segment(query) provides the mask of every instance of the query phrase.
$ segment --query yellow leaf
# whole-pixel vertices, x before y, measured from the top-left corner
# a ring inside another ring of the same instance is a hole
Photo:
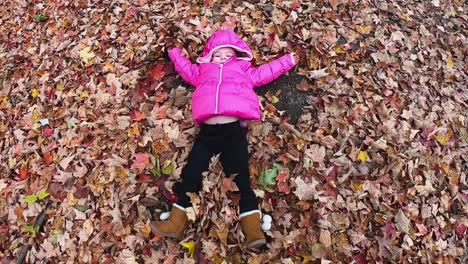
[[[346,53],[343,49],[341,45],[336,45],[338,46],[335,46],[334,50],[336,54],[342,54]]]
[[[57,90],[62,91],[65,89],[64,85],[62,84],[58,84],[56,87]]]
[[[196,243],[192,241],[188,242],[185,242],[181,243],[182,246],[188,249],[188,253],[189,257],[193,258],[194,254],[195,248]]]
[[[12,169],[16,166],[17,162],[16,164],[16,158],[9,157],[8,164],[9,168]]]
[[[351,183],[351,187],[353,191],[357,192],[362,190],[363,184],[359,182],[355,181],[352,181]]]
[[[449,56],[446,61],[446,63],[447,67],[451,69],[452,68],[454,67],[454,61],[452,56]]]
[[[92,60],[95,56],[96,55],[92,52],[90,47],[86,47],[82,49],[79,54],[81,59],[87,64],[89,64],[91,59]]]
[[[3,96],[2,98],[2,102],[3,104],[7,104],[8,100],[8,97],[7,96]]]
[[[80,97],[83,98],[88,98],[89,97],[89,93],[85,91],[84,91],[80,93]]]
[[[34,122],[38,122],[40,119],[40,117],[37,111],[37,109],[34,109],[32,115]]]
[[[38,89],[34,88],[33,87],[32,92],[31,94],[33,98],[37,98],[39,94],[39,93]]]
[[[358,155],[358,160],[362,161],[360,162],[364,162],[366,161],[368,157],[368,153],[365,151],[360,151]]]
[[[272,98],[272,103],[275,104],[279,102],[279,98],[273,95]]]
[[[103,67],[103,72],[107,72],[115,70],[114,69],[114,67],[111,61],[107,60],[106,60]]]
[[[388,147],[386,150],[387,154],[389,155],[393,155],[394,153],[394,149],[392,147]]]
[[[442,145],[448,144],[447,143],[451,138],[451,137],[450,133],[445,133],[447,134],[438,134],[434,136],[437,141]]]
[[[357,25],[356,28],[357,31],[362,34],[369,34],[372,28],[372,26],[370,25]]]

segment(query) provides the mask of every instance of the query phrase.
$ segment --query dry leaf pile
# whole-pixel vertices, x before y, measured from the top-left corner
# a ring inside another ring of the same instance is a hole
[[[3,264],[17,259],[24,246],[31,245],[24,260],[30,263],[400,263],[466,263],[467,205],[468,92],[467,87],[467,7],[465,1],[371,1],[339,0],[317,1],[135,1],[19,1],[3,1],[0,16],[0,255]],[[289,124],[283,112],[276,109],[277,96],[261,97],[264,121],[251,123],[249,132],[252,184],[261,200],[262,210],[274,218],[267,249],[257,252],[246,251],[238,222],[236,187],[231,178],[224,178],[217,157],[213,158],[201,192],[191,196],[195,206],[189,216],[195,220],[184,241],[164,240],[150,233],[149,221],[168,209],[175,198],[173,192],[197,130],[191,118],[190,99],[193,88],[181,82],[166,54],[169,45],[182,45],[192,61],[198,56],[210,34],[220,28],[234,28],[252,47],[258,65],[295,50],[301,57],[295,72],[305,78],[296,88],[305,93],[307,104],[297,124]]]

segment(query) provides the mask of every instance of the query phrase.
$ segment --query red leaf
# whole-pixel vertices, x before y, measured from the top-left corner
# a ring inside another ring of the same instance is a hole
[[[147,117],[145,113],[138,111],[134,111],[136,110],[132,111],[129,114],[132,119],[132,120],[136,121],[140,121],[146,119],[146,117]]]
[[[299,1],[294,2],[291,6],[291,9],[295,10],[296,9],[300,7],[301,5]]]
[[[467,228],[463,223],[460,223],[456,228],[456,232],[458,236],[462,237],[466,234]]]
[[[142,173],[141,173],[137,175],[137,178],[139,182],[152,182],[152,177],[149,175]]]
[[[19,171],[19,176],[21,180],[25,180],[25,179],[29,178],[30,174],[30,172],[29,172],[27,167],[26,166],[22,166]]]
[[[153,79],[158,80],[162,79],[165,75],[165,74],[164,70],[163,72],[164,64],[158,64],[158,65],[150,67],[149,74]]]
[[[291,188],[289,186],[286,182],[279,182],[278,185],[278,189],[281,193],[282,192],[286,194],[289,194],[291,192]]]
[[[53,161],[53,156],[50,151],[43,154],[43,161],[46,166],[50,165]]]
[[[45,137],[49,137],[53,134],[54,130],[51,128],[48,127],[43,130],[43,134]]]
[[[357,262],[355,263],[361,264],[365,264],[369,263],[366,258],[366,252],[361,252],[360,254],[356,255],[353,256],[353,259]]]
[[[134,156],[134,161],[132,165],[131,164],[131,168],[138,168],[139,170],[143,170],[148,166],[149,162],[149,157],[150,157],[148,153],[135,153]]]
[[[149,245],[145,245],[142,251],[143,254],[150,257],[152,256],[152,246],[148,244]]]
[[[7,233],[9,229],[9,227],[7,223],[2,223],[4,224],[0,225],[0,233]]]

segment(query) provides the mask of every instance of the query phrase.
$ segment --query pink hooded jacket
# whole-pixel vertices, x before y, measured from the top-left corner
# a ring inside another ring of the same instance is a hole
[[[265,85],[291,69],[295,64],[293,54],[287,54],[276,60],[258,67],[252,67],[251,62],[253,55],[251,50],[245,42],[241,39],[231,30],[219,30],[212,35],[205,46],[201,57],[196,60],[200,65],[193,64],[183,55],[180,48],[174,48],[169,51],[169,55],[177,71],[185,81],[192,85],[196,88],[192,96],[192,113],[196,123],[199,124],[205,120],[216,115],[235,116],[245,120],[259,120],[261,115],[258,97],[254,91],[255,87]],[[238,57],[234,56],[222,64],[212,63],[211,58],[214,53],[218,48],[229,47],[234,49],[246,57]]]

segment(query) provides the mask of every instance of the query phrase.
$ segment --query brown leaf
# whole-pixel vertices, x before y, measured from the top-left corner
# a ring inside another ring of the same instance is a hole
[[[224,195],[225,194],[229,191],[232,192],[239,191],[239,190],[236,184],[233,180],[235,176],[231,177],[224,177],[222,181],[221,187],[221,191]]]
[[[296,85],[296,88],[301,91],[306,92],[310,91],[312,89],[312,85],[304,78],[303,78],[300,83]]]

